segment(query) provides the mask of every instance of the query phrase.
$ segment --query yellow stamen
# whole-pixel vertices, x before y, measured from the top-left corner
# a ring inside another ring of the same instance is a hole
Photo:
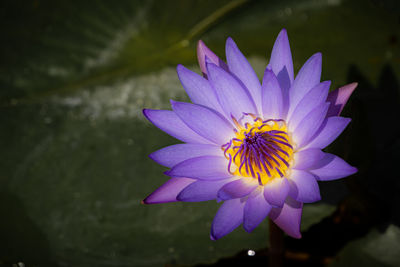
[[[272,120],[264,121],[255,117],[252,124],[248,123],[243,127],[234,119],[235,124],[237,127],[236,136],[228,143],[222,147],[226,157],[229,161],[228,168],[231,173],[238,176],[247,177],[258,179],[260,185],[264,185],[273,180],[285,176],[289,170],[292,159],[293,151],[292,143],[287,131],[286,123],[282,120]]]

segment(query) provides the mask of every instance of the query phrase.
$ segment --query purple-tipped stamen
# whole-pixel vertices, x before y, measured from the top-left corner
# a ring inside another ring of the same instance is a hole
[[[275,167],[276,171],[279,173],[280,177],[283,177],[284,176],[280,170],[278,169],[280,168]]]
[[[224,145],[226,153],[229,153],[229,169],[230,172],[232,161],[236,163],[239,155],[240,157],[238,172],[243,175],[251,176],[256,179],[262,182],[261,176],[267,174],[269,178],[272,177],[272,171],[276,172],[279,176],[283,176],[282,166],[289,167],[288,159],[290,158],[290,152],[282,146],[293,148],[288,140],[286,131],[276,130],[262,131],[263,127],[268,126],[264,124],[258,127],[254,126],[252,128],[248,122],[245,125],[247,132],[243,133],[244,139],[234,138],[228,143]],[[276,122],[281,120],[266,120],[265,123],[272,121]],[[260,118],[255,118],[255,121],[260,120]],[[231,148],[231,153],[228,152]],[[251,115],[246,113],[245,115]],[[233,142],[236,142],[234,146]]]
[[[263,185],[262,182],[261,178],[259,173],[257,171],[257,176],[259,185]]]
[[[292,149],[293,149],[292,145],[291,145],[288,143],[278,140],[274,138],[271,138],[272,140],[276,142],[286,146]]]
[[[226,154],[227,150],[228,151],[232,144],[232,140],[229,140],[231,141],[221,147],[227,146],[226,147],[224,150],[224,156],[227,157]]]

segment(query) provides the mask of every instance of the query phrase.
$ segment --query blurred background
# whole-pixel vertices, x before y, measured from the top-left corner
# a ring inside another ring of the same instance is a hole
[[[398,169],[400,145],[399,117],[400,37],[400,5],[398,0],[292,0],[248,1],[244,0],[88,1],[2,0],[0,4],[0,226],[0,266],[216,266],[241,264],[245,266],[266,266],[268,235],[266,221],[250,235],[240,228],[215,243],[209,239],[210,225],[219,205],[213,201],[198,203],[175,203],[146,206],[139,202],[168,179],[162,172],[166,170],[146,157],[152,151],[177,142],[144,120],[142,108],[169,109],[169,99],[188,100],[174,70],[179,62],[200,73],[194,48],[200,38],[214,51],[223,58],[226,37],[232,36],[261,78],[275,39],[282,27],[288,31],[296,73],[311,54],[320,51],[323,55],[323,80],[332,80],[331,90],[350,82],[360,83],[343,114],[354,119],[349,127],[327,151],[338,154],[360,170],[357,174],[343,180],[321,183],[322,202],[305,205],[302,223],[303,239],[286,239],[286,266],[400,266],[400,178]]]

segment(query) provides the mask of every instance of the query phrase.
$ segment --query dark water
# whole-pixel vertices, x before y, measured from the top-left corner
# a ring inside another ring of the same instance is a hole
[[[302,229],[304,237],[301,241],[287,239],[287,264],[299,266],[400,266],[400,201],[398,172],[399,148],[400,6],[397,1],[327,0],[289,1],[80,1],[3,1],[0,5],[1,34],[0,77],[0,266],[9,266],[22,262],[27,266],[179,266],[232,262],[255,265],[264,259],[267,242],[267,226],[266,222],[250,235],[239,229],[215,243],[209,240],[209,228],[218,206],[215,202],[195,203],[177,203],[149,206],[140,205],[140,201],[168,178],[161,173],[165,170],[147,158],[148,153],[176,141],[143,120],[141,108],[168,108],[169,99],[187,100],[175,72],[178,62],[196,70],[195,42],[201,38],[217,53],[223,57],[226,37],[232,36],[259,74],[263,72],[275,38],[282,27],[287,29],[293,54],[295,71],[316,51],[323,53],[323,79],[332,81],[332,89],[354,80],[360,84],[344,113],[353,118],[352,124],[329,150],[340,155],[360,169],[359,173],[348,179],[321,184],[323,201],[305,206]],[[256,255],[251,260],[246,254],[248,249],[256,250]],[[233,261],[219,259],[235,257]]]

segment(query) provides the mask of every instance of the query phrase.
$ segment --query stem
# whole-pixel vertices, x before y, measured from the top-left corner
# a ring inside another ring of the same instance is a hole
[[[284,246],[284,239],[283,232],[270,218],[269,220],[269,234],[270,232],[269,239],[270,244],[269,249],[269,266],[272,267],[281,267],[283,266]]]
[[[189,32],[187,35],[186,39],[189,40],[193,39],[194,37],[199,35],[208,29],[211,25],[224,16],[233,10],[241,6],[247,2],[249,1],[247,0],[234,0],[236,1],[232,1],[218,9],[195,25]]]

